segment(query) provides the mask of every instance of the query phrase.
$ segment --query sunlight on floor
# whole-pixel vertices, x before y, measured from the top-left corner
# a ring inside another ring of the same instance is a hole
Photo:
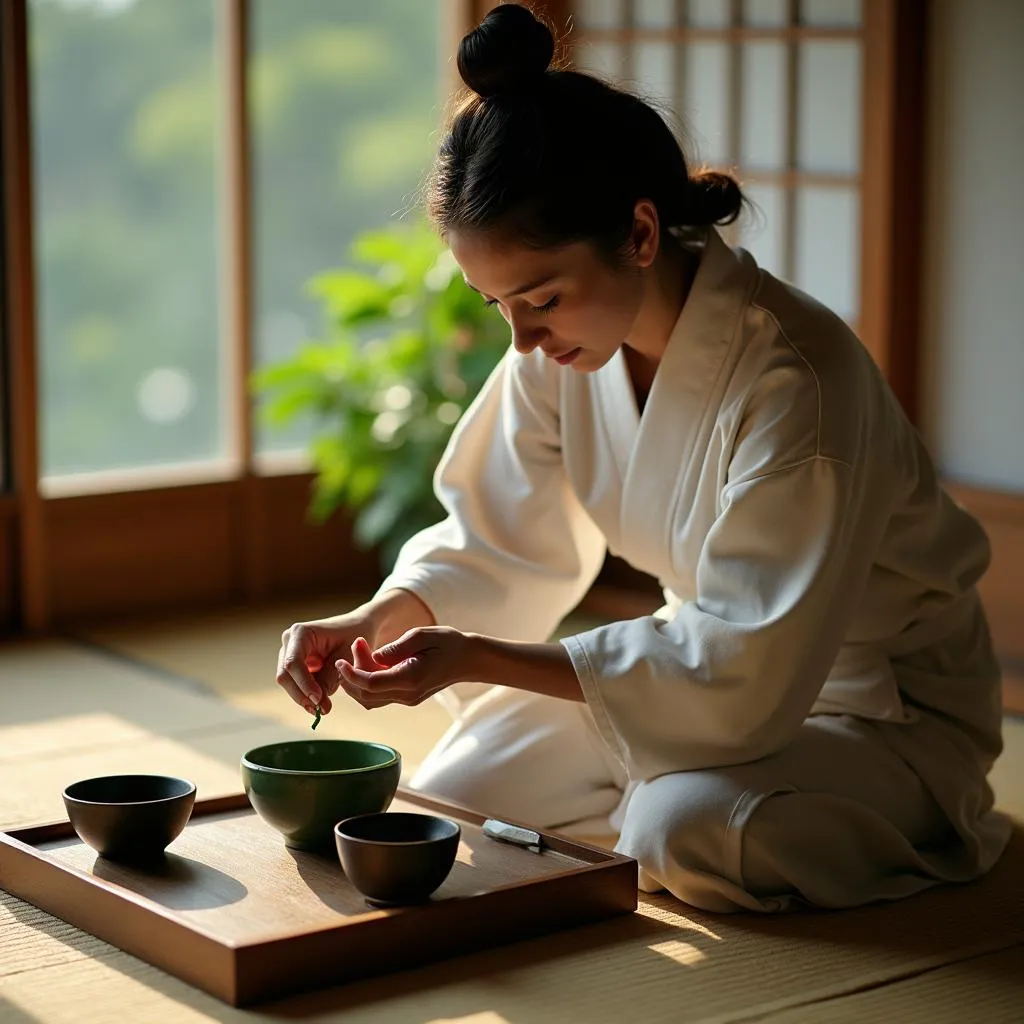
[[[687,966],[692,966],[706,959],[706,954],[691,944],[678,939],[671,939],[648,946],[651,951],[667,957],[677,963]]]

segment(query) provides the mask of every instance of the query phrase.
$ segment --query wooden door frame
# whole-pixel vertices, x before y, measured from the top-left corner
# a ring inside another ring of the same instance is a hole
[[[33,236],[32,142],[29,127],[30,99],[27,38],[27,0],[10,0],[0,5],[2,124],[4,158],[3,188],[7,331],[10,378],[11,478],[15,516],[8,515],[8,535],[2,539],[8,552],[9,589],[21,626],[32,631],[45,627],[48,618],[46,589],[47,559],[43,529],[43,504],[37,484],[38,478],[37,377],[35,303],[35,270]]]

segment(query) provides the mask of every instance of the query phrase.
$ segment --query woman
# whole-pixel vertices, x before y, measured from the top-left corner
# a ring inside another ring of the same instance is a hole
[[[642,101],[584,74],[550,69],[553,37],[523,6],[496,8],[459,46],[458,69],[473,94],[456,110],[440,149],[429,192],[429,212],[468,280],[510,323],[513,346],[457,427],[435,481],[448,518],[409,541],[375,599],[348,615],[293,626],[284,634],[277,681],[309,712],[339,687],[367,708],[442,697],[456,721],[411,782],[414,787],[508,818],[569,832],[618,834],[617,850],[638,859],[643,890],[665,889],[708,911],[775,910],[802,904],[842,907],[908,895],[940,881],[973,879],[993,865],[1009,835],[985,778],[1001,748],[999,676],[975,587],[989,560],[984,532],[940,488],[931,461],[867,353],[841,320],[806,295],[761,270],[747,252],[727,248],[714,226],[735,220],[744,198],[732,178],[714,173],[689,174],[678,144],[660,117]],[[554,644],[543,642],[592,584],[608,549],[662,582],[667,604],[654,616],[603,626]]]

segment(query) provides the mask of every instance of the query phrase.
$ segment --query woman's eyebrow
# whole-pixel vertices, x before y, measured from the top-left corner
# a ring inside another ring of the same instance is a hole
[[[511,298],[532,291],[545,285],[556,279],[556,275],[549,274],[526,284],[512,291],[505,298]],[[468,287],[482,295],[483,293],[464,277],[464,280]]]

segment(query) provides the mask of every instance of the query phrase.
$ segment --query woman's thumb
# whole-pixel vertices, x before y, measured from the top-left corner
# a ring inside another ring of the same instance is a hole
[[[398,639],[378,649],[372,653],[373,661],[382,668],[388,668],[399,664],[415,655],[418,651],[421,645],[415,631],[410,631]]]

